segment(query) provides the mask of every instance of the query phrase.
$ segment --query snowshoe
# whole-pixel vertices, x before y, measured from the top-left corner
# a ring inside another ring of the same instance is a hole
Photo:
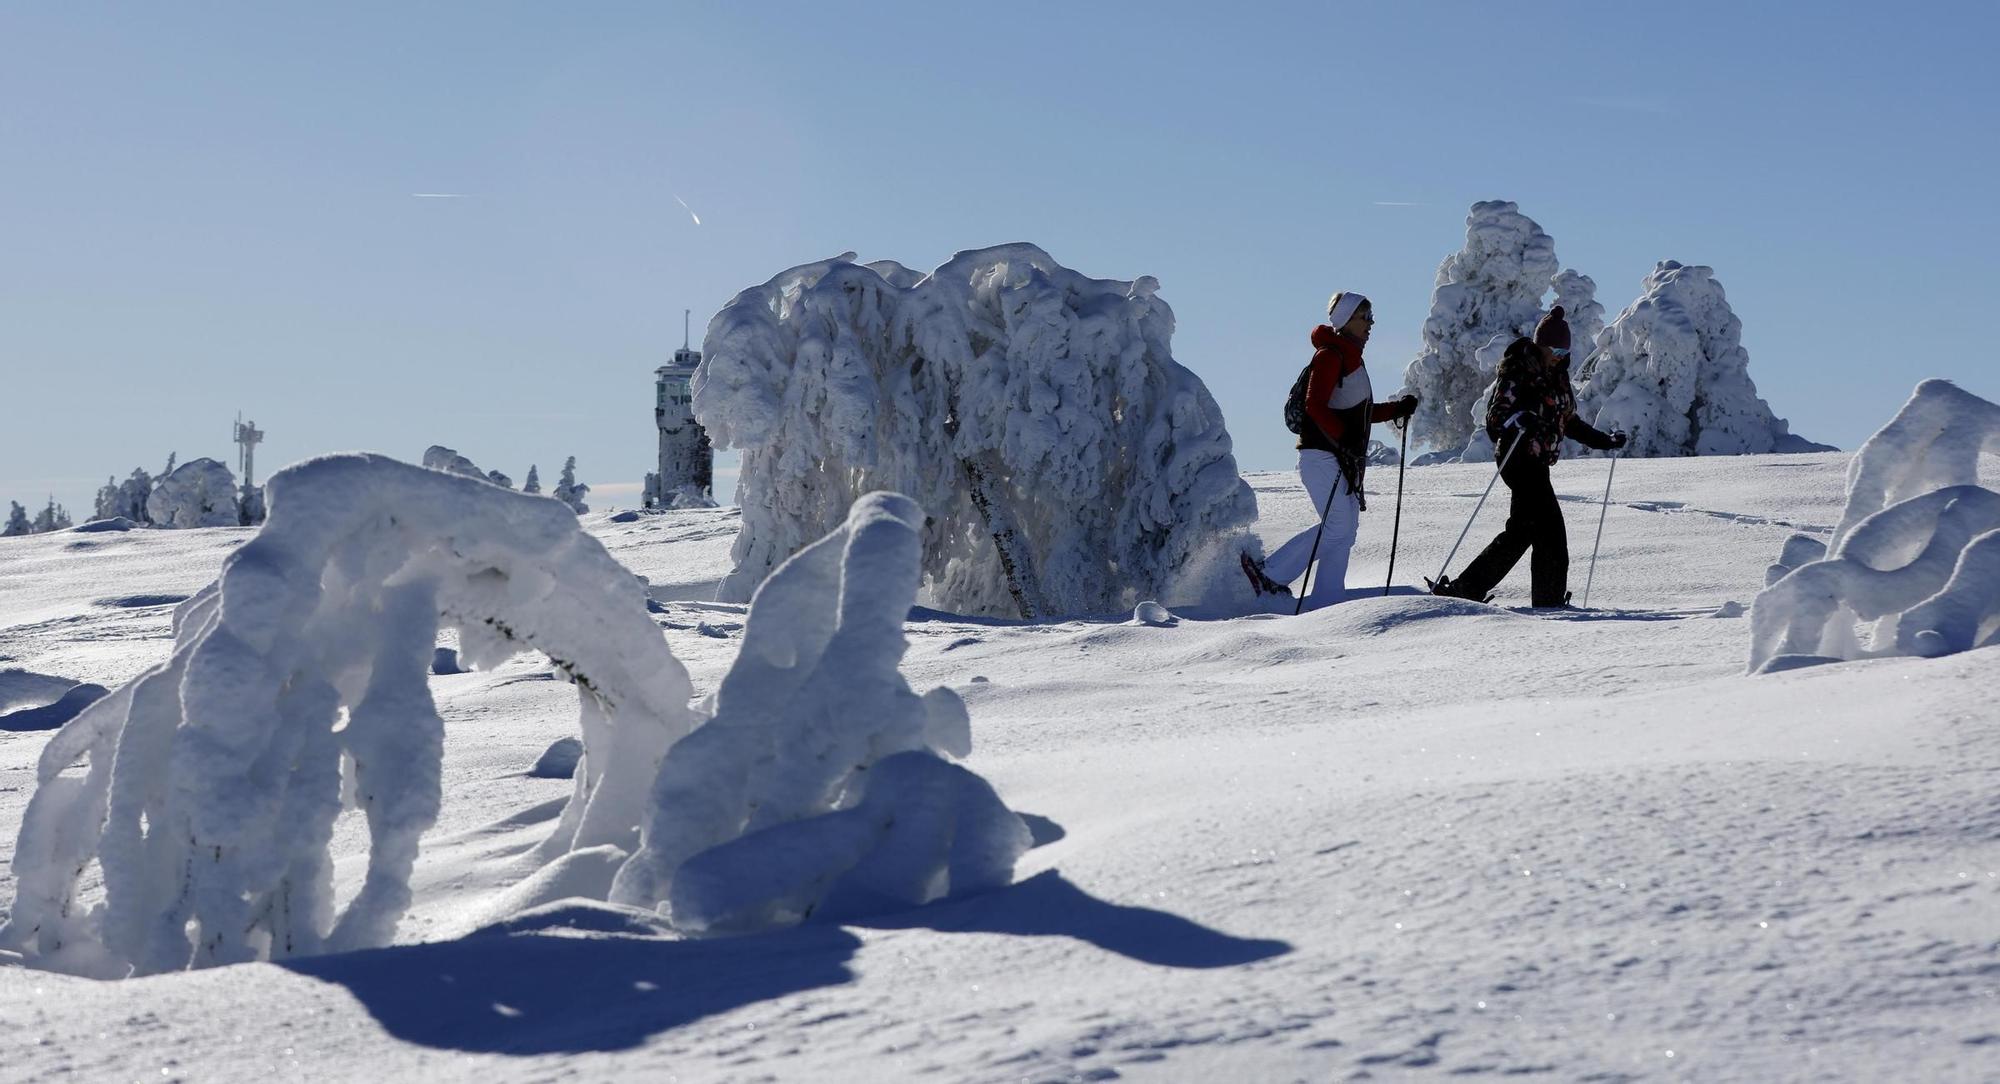
[[[1480,597],[1462,589],[1448,576],[1441,576],[1435,582],[1426,576],[1423,581],[1433,595],[1458,598],[1490,604],[1494,596],[1490,594]]]
[[[1240,555],[1242,568],[1255,593],[1259,595],[1276,595],[1288,598],[1293,597],[1290,588],[1271,579],[1264,573],[1262,565],[1245,552]]]

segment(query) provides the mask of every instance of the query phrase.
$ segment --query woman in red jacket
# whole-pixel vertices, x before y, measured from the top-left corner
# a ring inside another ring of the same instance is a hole
[[[1314,328],[1310,340],[1315,349],[1305,391],[1306,418],[1298,441],[1300,477],[1325,525],[1306,528],[1273,552],[1259,568],[1245,557],[1246,571],[1260,591],[1289,594],[1286,585],[1304,575],[1313,559],[1319,562],[1306,603],[1315,608],[1344,598],[1345,577],[1361,511],[1365,509],[1363,482],[1372,423],[1405,418],[1414,412],[1418,399],[1409,395],[1388,403],[1376,403],[1362,355],[1374,322],[1370,300],[1357,292],[1340,292],[1329,301],[1329,323]]]

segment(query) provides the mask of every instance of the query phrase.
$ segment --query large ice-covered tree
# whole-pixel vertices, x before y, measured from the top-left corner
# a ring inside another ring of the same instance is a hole
[[[1748,374],[1749,357],[1741,342],[1742,327],[1711,267],[1660,261],[1643,282],[1642,294],[1598,336],[1589,369],[1578,382],[1578,415],[1601,430],[1623,429],[1631,438],[1623,454],[1630,456],[1680,456],[1830,450],[1791,434],[1786,420],[1775,416]]]
[[[48,533],[73,527],[73,521],[66,509],[51,496],[43,509],[38,512],[33,522],[34,533]]]
[[[1413,441],[1451,452],[1463,447],[1481,423],[1474,410],[1493,380],[1491,369],[1481,367],[1477,354],[1495,338],[1530,334],[1543,309],[1542,299],[1559,268],[1552,238],[1510,201],[1484,201],[1474,204],[1467,215],[1465,246],[1442,261],[1437,273],[1430,312],[1423,327],[1421,351],[1405,370],[1404,385],[1422,397],[1411,431]]]
[[[909,493],[931,514],[924,531],[924,599],[964,612],[1016,615],[1112,611],[1167,592],[1207,551],[1255,518],[1255,498],[1238,473],[1220,411],[1201,380],[1171,357],[1172,313],[1151,276],[1129,281],[1094,279],[1063,266],[1033,244],[1013,244],[960,253],[928,275],[888,261],[859,265],[850,254],[790,269],[736,296],[710,323],[694,384],[694,411],[718,446],[744,449],[738,493],[744,521],[719,598],[741,601],[781,561],[842,522],[855,498],[878,488]]]
[[[147,513],[150,521],[162,527],[181,528],[240,526],[242,521],[235,478],[227,466],[216,460],[204,457],[183,463],[158,479],[147,499]]]
[[[10,509],[4,525],[0,525],[0,537],[26,536],[33,533],[33,525],[23,506],[17,502],[9,501]]]

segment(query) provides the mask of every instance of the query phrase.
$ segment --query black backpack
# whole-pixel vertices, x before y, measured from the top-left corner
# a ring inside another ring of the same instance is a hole
[[[1305,397],[1312,364],[1309,362],[1302,370],[1291,388],[1284,406],[1284,421],[1287,429],[1294,434],[1303,434],[1307,419]]]

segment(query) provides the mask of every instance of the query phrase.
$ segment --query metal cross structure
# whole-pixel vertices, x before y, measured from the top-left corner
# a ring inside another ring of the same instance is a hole
[[[234,440],[239,447],[239,470],[242,476],[242,484],[247,487],[253,485],[254,448],[265,436],[264,432],[256,428],[254,422],[245,422],[239,414],[234,427]]]

